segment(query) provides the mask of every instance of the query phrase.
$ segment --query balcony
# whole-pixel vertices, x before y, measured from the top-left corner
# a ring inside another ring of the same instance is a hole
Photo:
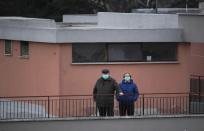
[[[135,104],[134,116],[119,116],[119,106],[117,101],[115,98],[114,105],[114,116],[110,117],[100,117],[94,101],[92,95],[79,95],[57,96],[39,96],[17,97],[4,97],[0,98],[0,131],[10,131],[23,130],[32,131],[36,130],[41,131],[54,131],[58,130],[63,131],[81,131],[79,130],[88,131],[93,130],[102,131],[106,130],[129,131],[135,130],[150,131],[150,130],[161,131],[165,130],[166,131],[203,131],[204,127],[203,123],[204,121],[204,102],[202,101],[197,102],[191,101],[196,99],[196,97],[201,97],[202,94],[176,93],[151,93],[147,94],[141,94]]]
[[[8,97],[4,97],[0,98],[0,120],[25,119],[41,119],[48,118],[46,119],[57,118],[65,118],[98,117],[99,115],[97,107],[92,95],[66,95],[62,96],[40,96]],[[198,99],[197,97],[203,96],[202,94],[176,93],[148,93],[144,94],[141,94],[137,101],[136,100],[135,105],[134,116],[152,116],[159,115],[157,116],[166,115],[174,115],[197,114],[204,114],[204,101],[193,101]],[[114,116],[119,116],[119,105],[117,100],[115,98],[114,103]]]

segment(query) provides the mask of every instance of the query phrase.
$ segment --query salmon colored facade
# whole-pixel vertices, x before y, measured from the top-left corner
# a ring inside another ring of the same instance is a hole
[[[76,95],[91,94],[96,80],[100,77],[102,69],[106,68],[110,69],[111,76],[120,82],[123,74],[127,72],[131,73],[133,78],[138,85],[140,93],[174,93],[189,92],[190,88],[190,74],[199,72],[202,73],[203,69],[201,65],[203,65],[203,58],[193,59],[193,63],[200,61],[199,65],[191,65],[192,61],[191,52],[197,52],[198,48],[188,43],[182,43],[178,44],[178,51],[177,53],[178,61],[167,63],[130,63],[120,63],[90,64],[72,64],[72,44],[66,43],[41,43],[29,42],[29,58],[20,58],[20,41],[12,41],[13,45],[13,54],[10,56],[4,56],[4,40],[0,40],[0,96],[34,96],[57,95]]]
[[[41,96],[42,95],[55,95],[59,94],[59,54],[59,46],[58,44],[54,44],[38,43],[30,42],[29,47],[29,54],[30,54],[28,59],[22,58],[20,56],[20,42],[18,41],[12,41],[13,48],[13,54],[10,56],[5,56],[4,53],[4,42],[5,41],[1,40],[0,45],[1,52],[0,59],[0,73],[1,71],[0,80],[1,78],[0,87],[0,95],[3,96],[24,96],[31,95],[29,96],[37,95]]]
[[[194,43],[196,44],[192,44],[191,47],[191,57],[190,64],[191,74],[200,75],[200,76],[204,76],[204,44],[198,43]]]

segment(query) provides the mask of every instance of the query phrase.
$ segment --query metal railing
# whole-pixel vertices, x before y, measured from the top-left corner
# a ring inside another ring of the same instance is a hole
[[[203,102],[204,104],[204,76],[196,75],[191,75],[190,82],[190,94],[191,94],[189,99],[191,104],[190,112],[193,113],[199,112],[198,111],[203,109],[204,107]]]
[[[95,102],[92,95],[65,95],[61,96],[35,96],[13,97],[0,97],[0,120],[11,119],[30,119],[51,118],[56,118],[79,117],[94,117],[99,116],[98,110]],[[145,94],[140,94],[139,98],[135,103],[134,115],[164,115],[187,114],[193,114],[195,113],[200,114],[204,113],[204,102],[199,102],[195,103],[190,101],[191,94],[187,93],[147,93]],[[114,115],[119,117],[119,106],[118,101],[114,98]],[[194,98],[203,94],[192,94]]]
[[[204,102],[204,96],[201,94],[204,94],[204,76],[195,75],[191,75],[190,84],[190,91],[192,95],[191,99],[190,97],[191,101],[198,102]],[[195,97],[194,96],[194,95],[192,94],[199,95]]]

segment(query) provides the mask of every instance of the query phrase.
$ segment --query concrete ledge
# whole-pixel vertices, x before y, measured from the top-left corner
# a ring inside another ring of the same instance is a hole
[[[181,62],[177,61],[160,61],[156,62],[152,61],[153,62],[97,62],[93,63],[95,62],[91,63],[92,62],[88,63],[72,63],[72,65],[114,65],[121,64],[119,65],[123,64],[122,65],[128,64],[128,65],[132,64],[130,65],[139,64],[178,64]]]
[[[86,118],[52,119],[36,120],[22,121],[8,121],[0,122],[0,131],[68,131],[122,131],[203,131],[204,129],[204,115],[175,115],[170,116],[146,116],[124,117],[96,117]]]
[[[60,43],[65,43],[69,41],[69,42],[73,43],[77,42],[81,43],[94,42],[183,42],[183,36],[182,34],[183,30],[179,28],[165,29],[117,29],[97,28],[87,28],[81,29],[77,28],[74,28],[70,29],[58,29],[57,32],[57,37],[56,41]]]
[[[52,121],[77,121],[82,120],[82,121],[86,120],[84,121],[91,120],[119,120],[136,119],[152,119],[173,118],[190,118],[199,117],[204,118],[204,114],[190,115],[183,114],[179,115],[150,115],[144,116],[146,115],[142,116],[122,116],[106,117],[101,117],[97,116],[96,118],[96,116],[90,117],[77,117],[61,118],[44,118],[28,119],[16,119],[4,120],[0,120],[0,123],[5,122],[35,122]]]
[[[74,14],[72,15],[63,15],[63,22],[66,23],[74,23],[72,24],[77,23],[83,23],[81,24],[88,23],[97,23],[97,15],[95,14],[77,14],[79,15]]]

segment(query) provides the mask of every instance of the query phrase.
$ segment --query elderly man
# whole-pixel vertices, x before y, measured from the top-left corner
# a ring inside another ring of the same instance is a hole
[[[114,109],[114,93],[122,95],[122,92],[120,93],[119,87],[116,81],[111,77],[108,69],[104,69],[102,70],[102,74],[101,76],[97,81],[93,90],[93,92],[94,100],[96,101],[96,105],[99,111],[100,116],[113,116],[114,114],[113,107]]]

